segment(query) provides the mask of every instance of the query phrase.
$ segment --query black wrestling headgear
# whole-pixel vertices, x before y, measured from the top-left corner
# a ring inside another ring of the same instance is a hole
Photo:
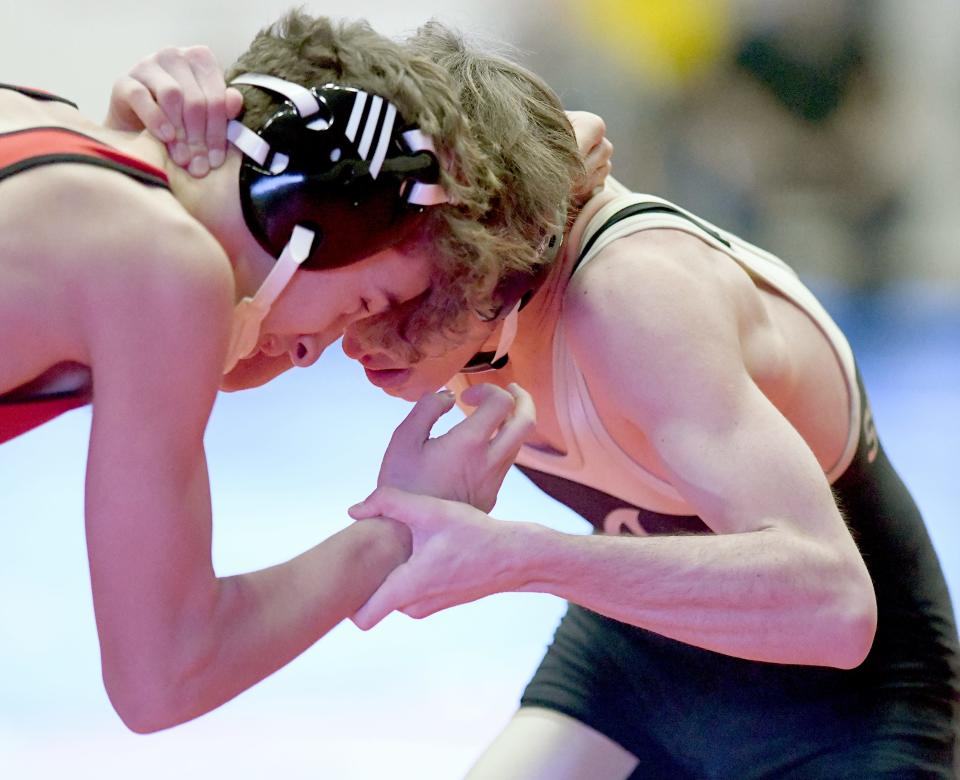
[[[282,94],[287,100],[256,133],[235,120],[228,125],[228,138],[244,155],[239,177],[241,205],[247,226],[260,245],[277,260],[253,297],[246,297],[237,304],[223,373],[228,373],[241,360],[255,353],[262,321],[299,268],[330,269],[351,264],[398,243],[413,230],[427,206],[448,202],[447,194],[438,182],[440,170],[431,139],[414,127],[404,127],[404,121],[390,101],[358,89],[331,84],[312,89],[272,76],[247,72],[231,83],[250,85]]]
[[[232,85],[249,85],[275,92],[288,98],[256,133],[238,122],[230,122],[229,139],[245,154],[240,173],[240,194],[246,224],[262,247],[275,258],[279,258],[299,225],[314,234],[308,255],[300,267],[318,269],[342,267],[398,243],[414,228],[427,206],[447,202],[447,195],[438,183],[440,170],[431,139],[406,123],[393,104],[383,98],[355,88],[332,84],[309,88],[272,76],[247,72],[232,81]]]

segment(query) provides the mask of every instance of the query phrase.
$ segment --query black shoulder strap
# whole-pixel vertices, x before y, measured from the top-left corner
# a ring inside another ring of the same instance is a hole
[[[5,89],[14,91],[37,100],[60,102],[71,106],[74,108],[79,108],[75,103],[67,99],[45,91],[27,87],[0,83],[0,89]]]
[[[613,214],[590,238],[584,246],[574,265],[572,272],[576,270],[600,236],[613,225],[627,218],[641,214],[658,212],[672,214],[684,218],[727,247],[731,247],[730,242],[717,232],[700,221],[672,206],[657,202],[642,202],[629,205]]]

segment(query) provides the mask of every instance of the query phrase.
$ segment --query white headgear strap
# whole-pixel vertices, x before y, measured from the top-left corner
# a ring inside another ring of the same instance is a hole
[[[223,373],[229,373],[241,359],[251,356],[256,349],[262,323],[277,298],[285,288],[301,264],[309,257],[315,235],[313,231],[301,226],[296,226],[289,242],[254,296],[242,299],[234,308],[231,338]]]

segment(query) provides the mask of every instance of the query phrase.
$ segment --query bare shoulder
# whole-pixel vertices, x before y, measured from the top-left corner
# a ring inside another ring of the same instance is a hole
[[[657,229],[640,231],[617,240],[605,247],[572,277],[565,294],[563,317],[572,339],[592,342],[600,336],[607,337],[616,332],[626,332],[637,346],[653,338],[661,348],[665,338],[686,339],[698,330],[722,328],[724,321],[735,321],[736,287],[750,282],[736,264],[698,238],[680,230]]]
[[[150,190],[132,181],[97,192],[96,213],[117,213],[101,230],[83,228],[82,251],[74,253],[71,261],[83,263],[77,284],[84,290],[77,318],[83,333],[94,382],[94,440],[100,453],[104,442],[119,442],[131,429],[150,440],[171,439],[171,423],[176,420],[177,438],[193,442],[202,433],[219,384],[230,331],[234,294],[233,274],[227,256],[215,239],[164,190]]]
[[[165,189],[146,186],[119,173],[91,166],[62,164],[40,168],[2,183],[9,193],[0,209],[0,227],[9,225],[10,251],[5,253],[4,264],[9,266],[26,257],[32,274],[39,275],[44,283],[56,278],[59,287],[70,287],[72,299],[109,310],[112,317],[120,317],[127,308],[174,304],[179,300],[206,295],[231,297],[233,284],[229,261],[219,244]]]
[[[147,189],[132,181],[120,183],[130,187],[117,186],[98,193],[97,212],[117,214],[104,228],[83,227],[83,250],[74,254],[74,262],[83,262],[80,284],[86,291],[87,308],[82,312],[92,349],[97,350],[102,362],[104,352],[122,356],[128,349],[135,353],[137,339],[148,339],[154,353],[161,356],[165,350],[179,351],[181,365],[190,363],[190,354],[216,350],[228,334],[234,293],[234,282],[230,263],[222,247],[203,226],[191,217],[167,191]],[[125,325],[126,333],[116,332],[119,324]]]
[[[224,339],[233,300],[233,277],[227,256],[208,232],[187,213],[167,190],[143,185],[117,172],[80,164],[57,164],[34,169],[0,181],[0,309],[10,326],[0,339],[8,354],[27,344],[15,365],[0,378],[6,386],[15,386],[57,362],[68,360],[91,366],[106,354],[117,355],[122,337],[152,339],[149,328],[162,321],[179,330],[192,329],[196,339]]]

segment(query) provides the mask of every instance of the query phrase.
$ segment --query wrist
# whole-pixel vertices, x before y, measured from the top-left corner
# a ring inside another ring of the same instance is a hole
[[[509,542],[502,558],[510,586],[508,590],[519,592],[550,592],[549,583],[554,579],[556,567],[550,563],[555,557],[554,550],[564,535],[554,530],[533,522],[518,522],[509,522],[510,530],[508,536]]]
[[[409,528],[403,524],[386,518],[374,517],[355,522],[351,527],[357,542],[357,558],[359,565],[367,568],[386,569],[391,570],[403,563],[410,557],[412,550],[412,538]]]

